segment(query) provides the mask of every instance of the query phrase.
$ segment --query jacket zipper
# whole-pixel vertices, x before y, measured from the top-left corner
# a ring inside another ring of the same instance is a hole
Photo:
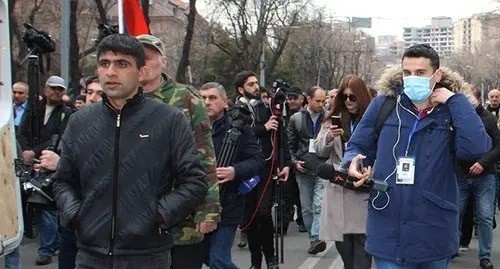
[[[113,254],[115,239],[116,222],[117,208],[118,183],[119,163],[119,156],[120,134],[120,125],[121,111],[117,113],[117,116],[115,134],[114,157],[114,169],[113,186],[112,209],[111,235],[110,236],[110,246],[108,255],[112,256]]]

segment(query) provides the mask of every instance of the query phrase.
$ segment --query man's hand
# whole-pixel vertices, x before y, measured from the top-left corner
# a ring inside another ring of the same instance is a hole
[[[306,170],[304,167],[305,162],[303,161],[297,161],[295,164],[295,166],[296,170],[303,173],[307,171]]]
[[[23,151],[22,155],[25,164],[30,165],[33,163],[33,158],[34,160],[35,155],[34,151],[30,150],[26,150],[28,151]]]
[[[227,182],[233,180],[235,176],[234,167],[230,166],[231,167],[220,167],[216,168],[216,174],[218,179],[219,179],[217,183],[220,184],[226,183]]]
[[[470,175],[475,176],[479,175],[484,171],[484,167],[479,163],[477,162],[470,167],[469,172]]]
[[[217,223],[213,221],[204,221],[206,222],[196,223],[196,230],[197,232],[201,232],[202,234],[206,234],[211,232],[217,229]]]
[[[351,161],[348,172],[348,175],[356,178],[360,180],[354,182],[354,186],[357,187],[361,186],[364,183],[370,180],[371,174],[371,168],[370,166],[366,167],[368,168],[362,167],[362,160],[366,158],[366,156],[359,154],[358,155],[354,157]]]
[[[53,152],[54,151],[43,150],[41,155],[40,158],[40,163],[38,164],[34,164],[34,169],[37,171],[43,168],[50,171],[55,171],[60,157],[57,153]]]
[[[278,124],[277,117],[273,115],[269,119],[264,125],[265,129],[268,131],[273,130],[277,130],[278,128]]]
[[[446,103],[449,98],[455,94],[449,90],[445,88],[437,88],[439,89],[435,89],[431,95],[431,99],[430,99],[432,103],[438,103],[442,104]]]
[[[279,168],[277,168],[278,174],[278,180],[285,182],[287,181],[289,174],[289,170],[291,169],[287,166],[282,168],[284,169],[281,172]]]

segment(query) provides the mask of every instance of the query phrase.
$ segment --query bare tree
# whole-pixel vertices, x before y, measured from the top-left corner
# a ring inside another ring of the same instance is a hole
[[[268,33],[271,28],[277,29],[276,33],[271,37],[276,37],[276,46],[270,45],[271,49],[271,54],[270,67],[274,67],[288,40],[286,28],[296,22],[297,14],[309,1],[291,0],[274,1],[270,0],[219,0],[212,3],[220,9],[214,12],[221,14],[220,22],[227,22],[227,33],[230,36],[220,35],[224,38],[219,38],[215,35],[212,41],[220,50],[228,55],[235,64],[237,69],[257,70],[259,65],[264,46],[268,41]]]
[[[186,83],[186,70],[189,65],[189,58],[191,46],[192,41],[194,32],[195,21],[197,13],[195,5],[197,0],[189,0],[189,8],[188,21],[182,52],[181,58],[177,69],[176,80],[182,83]]]

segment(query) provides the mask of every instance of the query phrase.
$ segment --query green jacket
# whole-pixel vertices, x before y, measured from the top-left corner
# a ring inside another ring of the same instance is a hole
[[[197,207],[195,212],[178,225],[174,226],[171,230],[175,245],[187,245],[201,242],[203,239],[203,234],[197,232],[195,223],[199,223],[205,221],[211,221],[218,222],[220,217],[219,186],[217,185],[215,152],[211,134],[211,123],[199,94],[193,87],[176,82],[165,74],[162,74],[164,81],[161,86],[152,93],[153,96],[167,104],[177,107],[183,112],[190,122],[194,134],[199,156],[205,169],[207,176],[207,181],[209,188],[205,201]]]

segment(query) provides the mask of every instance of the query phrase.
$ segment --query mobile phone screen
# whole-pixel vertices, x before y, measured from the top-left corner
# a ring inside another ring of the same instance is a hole
[[[331,123],[332,125],[336,125],[339,128],[343,127],[341,125],[341,120],[340,116],[332,116],[331,119]]]

